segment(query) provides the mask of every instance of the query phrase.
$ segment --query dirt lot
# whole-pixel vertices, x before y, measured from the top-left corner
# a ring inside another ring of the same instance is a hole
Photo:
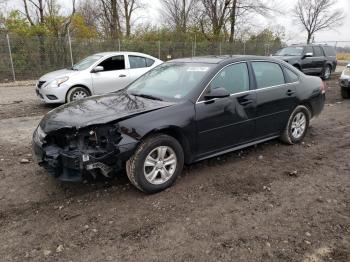
[[[173,187],[159,194],[145,195],[132,187],[124,175],[112,181],[99,182],[95,184],[61,184],[50,177],[32,161],[30,141],[32,132],[43,114],[54,107],[42,105],[36,100],[32,86],[0,86],[0,260],[5,261],[312,261],[350,261],[350,101],[341,100],[336,80],[328,81],[327,105],[322,115],[313,121],[304,143],[296,146],[285,146],[277,140],[186,167],[184,173]],[[27,164],[20,164],[22,158],[30,160]]]

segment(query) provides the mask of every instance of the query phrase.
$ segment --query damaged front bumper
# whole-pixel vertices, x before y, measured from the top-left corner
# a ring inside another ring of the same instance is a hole
[[[65,131],[52,135],[45,135],[39,126],[33,135],[33,150],[39,165],[45,168],[49,174],[62,181],[75,182],[80,182],[88,175],[95,177],[101,175],[107,177],[111,177],[120,170],[124,169],[125,163],[133,153],[138,143],[138,141],[126,135],[119,134],[114,127],[105,128],[93,128],[80,132]],[[54,135],[62,137],[59,139],[54,139]]]

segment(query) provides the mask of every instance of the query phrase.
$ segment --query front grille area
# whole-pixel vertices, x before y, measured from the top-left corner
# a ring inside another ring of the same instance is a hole
[[[37,87],[39,88],[43,87],[41,86],[47,81],[38,81]]]

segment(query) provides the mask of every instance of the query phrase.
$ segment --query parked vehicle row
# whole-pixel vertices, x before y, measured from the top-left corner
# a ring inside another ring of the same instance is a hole
[[[133,81],[151,69],[162,63],[162,61],[146,54],[130,52],[105,52],[92,55],[86,58],[69,68],[56,71],[47,74],[41,77],[38,82],[36,88],[36,93],[41,100],[46,103],[64,103],[73,101],[93,95],[104,94],[110,92],[119,90],[125,87]]]
[[[292,65],[304,73],[307,74],[320,76],[324,80],[330,79],[331,73],[335,71],[337,65],[336,52],[334,47],[326,45],[319,45],[313,44],[311,45],[294,45],[283,48],[277,52],[274,56],[276,58],[281,59]]]
[[[317,116],[323,109],[325,98],[324,84],[319,77],[307,76],[288,63],[273,58],[245,56],[223,56],[221,57],[199,57],[173,60],[162,64],[149,71],[125,88],[114,93],[87,98],[61,106],[49,112],[41,121],[33,135],[33,145],[38,161],[52,175],[63,181],[80,181],[86,177],[95,177],[101,175],[109,177],[125,168],[131,183],[141,190],[148,193],[158,192],[172,185],[182,170],[184,164],[188,164],[279,137],[288,144],[295,144],[302,141],[308,128],[311,118]]]

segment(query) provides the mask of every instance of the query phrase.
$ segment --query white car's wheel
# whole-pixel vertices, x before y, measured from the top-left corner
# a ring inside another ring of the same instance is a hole
[[[75,87],[71,89],[70,89],[67,95],[67,97],[66,101],[69,102],[76,101],[87,97],[90,96],[90,93],[86,88],[82,87]]]

